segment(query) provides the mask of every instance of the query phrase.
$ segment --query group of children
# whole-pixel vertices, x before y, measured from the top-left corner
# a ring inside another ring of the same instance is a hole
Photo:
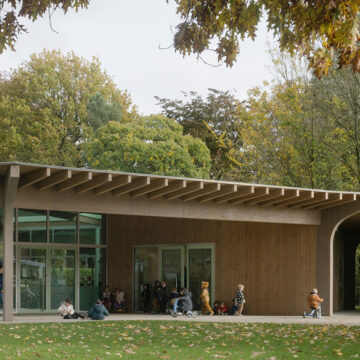
[[[98,299],[95,302],[95,303],[87,313],[81,313],[75,312],[70,298],[68,298],[60,304],[58,310],[63,319],[84,319],[86,318],[94,320],[102,320],[110,314],[103,304],[102,300]]]
[[[235,315],[242,316],[242,314],[245,302],[245,297],[243,292],[244,290],[244,284],[239,284],[236,291],[235,298],[231,299],[233,303],[230,312],[229,312],[225,302],[216,300],[215,300],[213,309],[209,306],[209,294],[208,290],[209,284],[208,282],[201,282],[202,291],[200,296],[202,301],[202,312],[203,316],[207,311],[211,315]]]
[[[103,292],[102,300],[104,305],[108,311],[109,312],[113,312],[122,313],[126,312],[126,307],[125,292],[116,288],[113,292],[111,289],[110,285],[106,285]]]

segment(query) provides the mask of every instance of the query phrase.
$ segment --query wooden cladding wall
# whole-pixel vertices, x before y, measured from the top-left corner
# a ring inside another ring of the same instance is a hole
[[[299,315],[307,308],[306,297],[310,290],[316,286],[316,226],[302,225],[218,221],[113,215],[108,215],[108,282],[114,288],[120,288],[126,291],[129,310],[132,311],[133,295],[133,245],[211,243],[215,243],[215,298],[226,302],[230,306],[238,283],[244,283],[246,300],[245,313],[255,315]]]

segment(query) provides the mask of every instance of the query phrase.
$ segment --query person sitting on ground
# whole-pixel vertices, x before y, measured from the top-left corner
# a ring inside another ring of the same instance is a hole
[[[104,289],[102,298],[103,304],[109,312],[110,310],[111,312],[112,305],[111,298],[111,294],[110,285],[106,285]]]
[[[232,315],[236,315],[237,310],[239,306],[237,303],[236,298],[233,298],[232,301],[232,306],[229,314]]]
[[[213,310],[215,315],[218,315],[219,305],[220,307],[220,302],[217,300],[215,300]]]
[[[58,309],[58,310],[63,318],[64,319],[75,319],[80,318],[84,319],[84,316],[79,313],[75,312],[73,307],[72,302],[70,298],[68,298],[63,302],[61,303],[59,308]]]
[[[243,293],[244,287],[244,285],[240,284],[238,285],[238,289],[236,293],[236,297],[237,309],[234,315],[238,315],[240,316],[244,315],[242,313],[244,307],[245,301],[246,303],[245,298]]]
[[[307,315],[305,311],[303,314],[304,319],[307,316],[312,317],[321,318],[321,304],[323,301],[323,299],[319,297],[318,292],[318,291],[315,287],[309,294],[307,298],[308,304],[311,311]]]
[[[88,311],[88,317],[93,320],[104,320],[105,316],[108,316],[109,314],[108,310],[107,310],[100,299],[96,299],[95,303],[92,308]]]
[[[220,302],[220,305],[219,305],[217,314],[220,315],[227,315],[228,311],[228,309],[225,303],[224,302]]]
[[[181,288],[179,292],[179,297],[176,298],[174,303],[173,310],[177,315],[178,311],[177,313],[179,307],[183,313],[184,311],[187,315],[192,313],[193,306],[192,302],[191,295],[187,290],[186,288]]]
[[[114,311],[117,312],[126,312],[125,293],[124,291],[116,290],[115,295]]]

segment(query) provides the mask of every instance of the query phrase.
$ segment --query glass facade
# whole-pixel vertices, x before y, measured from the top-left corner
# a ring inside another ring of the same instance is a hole
[[[38,312],[56,312],[61,302],[70,296],[76,310],[88,310],[100,295],[106,282],[106,236],[105,215],[97,214],[41,210],[16,209],[14,219],[14,260],[14,278],[14,306],[16,311],[25,313]],[[2,264],[3,251],[2,242],[2,211],[0,207],[0,263]]]

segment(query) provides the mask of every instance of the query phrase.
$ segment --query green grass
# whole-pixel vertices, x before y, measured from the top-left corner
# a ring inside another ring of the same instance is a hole
[[[30,324],[0,324],[0,359],[92,359],[96,360],[115,359],[252,359],[344,359],[360,358],[360,327],[320,325],[305,325],[210,323],[170,321],[142,321],[72,322],[66,323]]]

